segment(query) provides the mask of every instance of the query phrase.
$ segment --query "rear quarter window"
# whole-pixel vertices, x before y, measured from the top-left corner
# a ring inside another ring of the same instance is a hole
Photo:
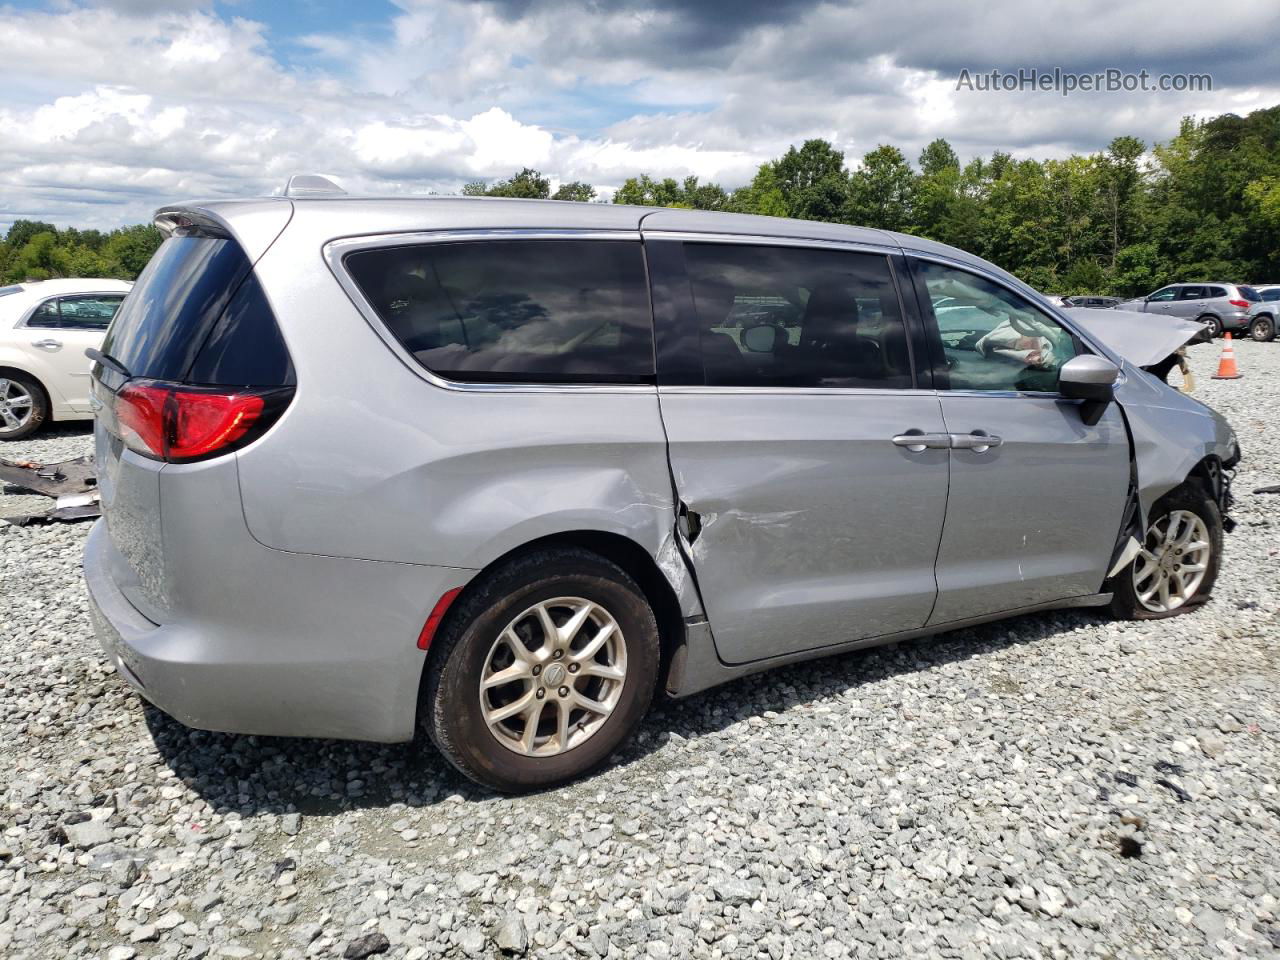
[[[393,336],[422,366],[439,376],[458,381],[522,383],[653,383],[654,377],[653,342],[644,263],[640,242],[600,240],[516,240],[427,244],[379,248],[348,254],[344,265]]]
[[[270,307],[252,271],[252,266],[236,240],[225,236],[181,235],[166,239],[138,279],[110,325],[101,350],[125,366],[133,377],[200,384],[233,386],[285,386],[295,382],[291,361]]]

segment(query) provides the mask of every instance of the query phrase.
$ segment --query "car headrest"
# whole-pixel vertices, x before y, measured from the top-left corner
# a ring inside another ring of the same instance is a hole
[[[859,308],[852,289],[843,282],[827,282],[819,285],[811,292],[806,305],[802,323],[802,342],[822,341],[853,335],[859,318]]]

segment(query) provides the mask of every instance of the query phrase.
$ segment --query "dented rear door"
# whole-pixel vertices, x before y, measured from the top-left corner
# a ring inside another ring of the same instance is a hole
[[[693,564],[719,655],[730,663],[750,662],[920,627],[927,621],[936,596],[934,566],[947,499],[948,459],[939,399],[931,389],[919,389],[912,367],[913,353],[887,252],[821,251],[647,236],[659,358],[659,395],[686,554]],[[815,370],[825,355],[833,361],[830,370]]]

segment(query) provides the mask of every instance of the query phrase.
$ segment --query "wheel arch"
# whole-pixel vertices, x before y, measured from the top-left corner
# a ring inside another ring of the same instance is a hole
[[[486,564],[473,575],[452,600],[437,629],[437,634],[449,628],[456,611],[462,609],[469,594],[493,571],[528,553],[558,547],[571,547],[591,552],[617,565],[635,581],[653,610],[658,627],[660,647],[659,689],[663,689],[675,651],[686,642],[686,625],[684,609],[676,588],[653,555],[638,542],[622,534],[598,530],[580,529],[554,533],[533,539],[507,551]],[[423,661],[420,692],[425,689],[425,681],[438,647],[433,643]],[[418,721],[422,719],[424,706],[420,695],[418,705]]]

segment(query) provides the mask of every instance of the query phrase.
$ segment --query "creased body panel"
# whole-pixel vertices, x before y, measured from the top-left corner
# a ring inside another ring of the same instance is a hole
[[[931,434],[942,430],[938,396],[927,392],[745,391],[672,388],[661,393],[673,471],[680,499],[699,516],[700,529],[688,546],[721,659],[740,663],[923,626],[935,598],[934,562],[946,504],[948,450],[911,451],[891,439],[912,429]]]
[[[1140,505],[1144,521],[1153,505],[1160,497],[1185,481],[1195,467],[1206,457],[1213,456],[1226,463],[1236,453],[1236,438],[1226,420],[1201,402],[1173,389],[1140,371],[1129,369],[1123,383],[1116,387],[1116,398],[1124,410],[1132,436],[1138,477]]]

